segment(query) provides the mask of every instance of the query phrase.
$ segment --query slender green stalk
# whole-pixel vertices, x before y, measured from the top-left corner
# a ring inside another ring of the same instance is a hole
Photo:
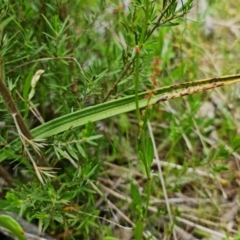
[[[146,33],[148,28],[149,20],[150,22],[149,15],[149,7],[150,3],[149,0],[145,0],[145,10],[144,8],[145,18],[144,25],[142,31],[139,42],[139,45],[142,46],[142,45],[146,40],[145,41]]]
[[[135,48],[136,60],[135,66],[136,64],[135,71],[135,96],[136,110],[137,118],[140,125],[141,123],[141,118],[140,113],[138,100],[139,100],[138,96],[139,88],[139,84],[140,78],[139,80],[140,64],[140,57],[141,51],[143,47],[144,40],[146,33],[148,25],[149,17],[149,0],[147,0],[145,1],[145,5],[146,9],[144,11],[145,15],[144,24],[140,37],[138,44]]]
[[[145,191],[147,197],[145,201],[145,205],[138,217],[138,221],[136,225],[136,231],[135,238],[141,240],[142,236],[144,231],[144,223],[146,218],[148,214],[148,210],[147,210],[149,205],[151,193],[151,185],[150,166],[148,163],[147,151],[146,146],[147,140],[146,123],[148,120],[149,116],[148,112],[149,109],[146,110],[144,117],[144,122],[141,121],[141,118],[139,106],[139,84],[140,80],[139,76],[140,68],[140,57],[141,51],[143,48],[144,41],[145,39],[148,26],[149,18],[149,0],[145,0],[145,7],[144,11],[145,15],[144,24],[139,41],[138,46],[135,47],[136,56],[135,79],[135,94],[136,112],[138,121],[140,125],[140,132],[141,130],[140,139],[140,143],[139,148],[138,150],[141,156],[140,158],[144,165],[146,174],[147,176],[147,182]]]
[[[135,99],[136,109],[136,113],[139,125],[140,123],[141,125],[141,119],[139,107],[139,97],[138,93],[139,89],[139,79],[140,63],[140,52],[139,52],[140,50],[138,46],[135,48],[136,54],[136,65],[135,70],[136,68],[135,73]]]

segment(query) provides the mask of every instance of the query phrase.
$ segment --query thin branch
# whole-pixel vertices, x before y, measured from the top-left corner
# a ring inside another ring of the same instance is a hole
[[[10,92],[6,86],[3,79],[2,67],[1,58],[0,61],[0,94],[1,94],[6,105],[11,115],[16,115],[16,121],[17,121],[22,133],[23,133],[24,136],[29,139],[32,139],[32,135],[31,135],[30,131],[26,125],[12,97]]]
[[[162,187],[163,192],[166,203],[166,205],[169,217],[170,222],[173,227],[173,236],[175,240],[177,240],[177,235],[174,228],[174,223],[171,211],[170,202],[169,202],[167,193],[165,183],[163,176],[163,174],[160,163],[160,159],[159,158],[157,149],[155,141],[153,134],[152,128],[150,122],[148,121],[147,123],[150,136],[153,145],[154,153],[155,157],[157,161],[157,165],[159,173],[159,176]]]
[[[0,167],[0,175],[6,182],[10,187],[14,187],[15,186],[13,182],[12,184],[12,178],[10,174],[1,166]]]
[[[159,25],[164,16],[169,9],[175,1],[176,0],[173,0],[169,5],[165,7],[158,18],[157,23],[155,25],[150,31],[147,35],[146,39],[148,39],[156,29],[158,26],[159,28]]]
[[[2,64],[2,60],[0,57],[0,94],[1,94],[6,105],[8,109],[8,110],[13,118],[20,137],[22,140],[22,137],[28,140],[34,139],[33,138],[29,129],[25,123],[23,118],[20,113],[13,99],[9,90],[5,84],[3,77],[3,75],[2,68],[3,68]],[[39,163],[40,161],[41,166],[47,167],[51,167],[45,159],[42,153],[40,153],[40,156],[38,157]]]
[[[160,23],[165,15],[166,13],[169,9],[176,1],[177,0],[172,0],[169,4],[168,6],[164,7],[163,11],[161,13],[158,18],[156,23],[155,24],[155,25],[150,31],[147,35],[146,40],[145,38],[145,42],[153,33],[156,29],[157,28],[162,25],[159,24],[164,24],[178,18],[180,18],[187,14],[188,13],[187,11],[183,11],[183,13],[178,15],[173,15],[171,18],[167,19],[161,23]]]
[[[227,237],[226,234],[222,233],[218,231],[212,230],[208,228],[195,223],[187,220],[180,217],[176,217],[176,220],[179,222],[183,223],[187,225],[195,228],[210,234],[213,238],[213,236],[219,239],[222,239]],[[229,240],[233,240],[233,238],[228,236],[228,238]]]
[[[121,74],[117,81],[115,82],[104,98],[103,101],[104,102],[108,99],[111,93],[116,87],[123,78],[133,63],[135,59],[135,56],[132,60],[125,65],[124,69]]]

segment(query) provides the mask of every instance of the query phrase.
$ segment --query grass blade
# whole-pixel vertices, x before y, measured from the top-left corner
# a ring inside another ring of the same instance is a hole
[[[81,126],[89,122],[94,122],[108,118],[119,114],[128,112],[132,111],[136,109],[135,99],[135,95],[131,95],[126,97],[93,106],[88,107],[72,113],[63,116],[55,119],[43,124],[36,128],[32,129],[31,134],[37,139],[50,137],[67,130],[73,128]],[[236,75],[232,75],[212,78],[179,84],[174,85],[157,89],[151,90],[151,93],[146,91],[146,92],[139,93],[139,107],[142,108],[152,104],[156,104],[162,101],[166,101],[171,99],[180,97],[211,89],[218,87],[240,82],[240,74]],[[3,148],[0,152],[0,162],[6,159],[5,149]],[[20,143],[18,139],[16,139],[9,145],[16,148],[16,145]]]

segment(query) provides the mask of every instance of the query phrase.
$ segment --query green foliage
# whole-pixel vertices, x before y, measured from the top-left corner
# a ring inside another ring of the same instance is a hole
[[[22,228],[16,220],[15,220],[11,217],[7,215],[1,214],[0,217],[0,226],[4,227],[5,228],[11,232],[12,234],[18,238],[18,240],[26,240],[26,237],[24,236],[24,232]]]

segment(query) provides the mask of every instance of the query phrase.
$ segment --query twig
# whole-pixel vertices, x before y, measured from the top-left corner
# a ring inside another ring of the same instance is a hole
[[[104,98],[103,101],[104,102],[108,99],[111,93],[116,87],[118,84],[123,78],[131,66],[135,60],[135,56],[132,60],[125,65],[124,69],[121,74],[117,81],[115,82]]]
[[[23,118],[20,113],[13,99],[9,90],[5,84],[4,80],[3,79],[2,64],[2,60],[0,57],[0,94],[1,94],[6,105],[12,117],[13,117],[17,124],[16,127],[20,129],[19,130],[18,132],[20,132],[24,138],[29,140],[33,139],[33,138],[29,129],[25,123]],[[51,167],[45,159],[42,153],[39,155],[39,159],[38,159],[41,165],[42,166],[47,167]]]
[[[145,42],[152,34],[156,29],[157,27],[161,26],[160,23],[161,25],[160,21],[161,22],[166,13],[173,4],[176,3],[176,0],[172,0],[169,4],[169,5],[165,7],[165,5],[163,10],[157,19],[157,23],[155,25],[150,31],[147,35],[146,40],[145,38]],[[188,13],[185,11],[183,11],[183,13],[178,15],[174,15],[170,18],[165,20],[165,21],[162,22],[162,24],[166,23],[178,18],[182,17]]]
[[[177,236],[174,227],[174,223],[171,211],[170,204],[169,202],[164,180],[159,158],[157,149],[155,141],[153,134],[152,128],[150,123],[149,121],[147,122],[149,134],[153,145],[154,153],[155,157],[157,161],[157,165],[159,173],[159,176],[162,187],[163,192],[166,203],[166,205],[169,217],[170,222],[173,227],[173,236],[175,240],[177,240]]]
[[[10,187],[14,187],[15,186],[12,182],[12,178],[10,174],[1,166],[0,167],[0,175],[7,183]]]
[[[200,230],[205,231],[205,232],[215,236],[216,237],[220,237],[217,239],[223,238],[223,239],[227,237],[226,234],[215,231],[200,225],[187,220],[180,217],[176,217],[176,219],[177,221],[185,224],[189,226],[191,226]],[[228,237],[229,240],[233,240],[233,238],[232,237]]]

